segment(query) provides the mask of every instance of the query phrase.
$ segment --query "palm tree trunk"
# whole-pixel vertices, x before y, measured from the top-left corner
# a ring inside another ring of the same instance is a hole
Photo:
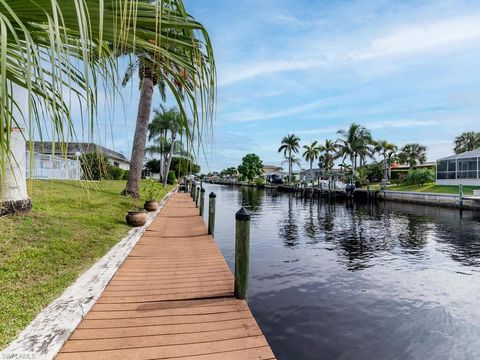
[[[387,158],[388,157],[384,156],[384,179],[387,180],[388,180],[388,163]]]
[[[122,194],[131,196],[136,198],[140,198],[140,182],[142,174],[145,152],[146,141],[153,94],[153,78],[150,72],[146,72],[141,81],[141,90],[134,139],[132,148],[130,172],[126,187]]]
[[[352,183],[355,183],[356,173],[356,156],[355,159],[353,155],[350,156],[350,157],[352,168]]]
[[[175,143],[176,136],[175,132],[172,131],[171,138],[171,143],[170,150],[166,167],[165,175],[163,181],[163,185],[166,186],[168,181],[168,176],[170,169]]]
[[[291,150],[289,150],[289,180],[291,183],[292,179],[292,159]]]
[[[314,159],[310,160],[310,173],[312,181],[312,183],[314,179],[313,172],[313,160]]]

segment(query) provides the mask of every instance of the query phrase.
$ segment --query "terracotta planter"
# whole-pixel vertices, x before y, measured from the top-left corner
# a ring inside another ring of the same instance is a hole
[[[133,227],[137,227],[145,225],[145,224],[147,220],[147,215],[145,211],[143,210],[135,210],[131,211],[128,211],[128,215],[126,216],[126,220],[127,224]]]
[[[144,209],[149,212],[152,212],[157,210],[159,206],[157,201],[153,200],[151,201],[146,201],[144,205]]]

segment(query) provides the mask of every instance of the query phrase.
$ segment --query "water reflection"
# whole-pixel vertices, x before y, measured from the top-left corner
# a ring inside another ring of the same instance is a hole
[[[288,247],[295,246],[299,244],[299,240],[298,223],[297,215],[294,209],[294,202],[297,201],[292,194],[287,194],[288,200],[287,200],[285,216],[280,222],[279,229],[279,234],[280,238],[284,240],[284,244]]]
[[[372,205],[349,202],[310,199],[302,200],[293,195],[247,188],[214,187],[217,194],[217,234],[216,238],[229,263],[233,267],[234,212],[242,205],[252,210],[250,306],[279,360],[293,359],[306,360],[327,359],[480,359],[480,304],[477,296],[480,291],[480,214],[465,211],[461,214],[455,210],[389,202]]]

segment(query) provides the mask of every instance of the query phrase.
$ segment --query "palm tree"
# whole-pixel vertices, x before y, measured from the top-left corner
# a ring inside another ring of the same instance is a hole
[[[426,154],[427,148],[424,146],[417,143],[412,143],[404,145],[400,151],[398,155],[399,161],[404,164],[408,164],[411,171],[418,163],[423,164],[426,160]]]
[[[315,141],[309,145],[304,145],[303,147],[305,151],[304,151],[302,156],[304,157],[307,162],[309,162],[310,170],[310,175],[313,181],[313,162],[319,157],[320,153],[320,149],[317,144],[319,142]]]
[[[168,110],[161,106],[160,108],[154,110],[154,118],[148,127],[149,131],[149,141],[157,137],[157,141],[161,147],[159,152],[161,155],[161,175],[164,185],[166,185],[168,178],[168,174],[174,152],[178,152],[178,148],[176,140],[178,134],[183,134],[183,126],[185,122],[181,119],[182,115],[175,107]],[[167,140],[168,132],[170,132],[170,139]],[[183,149],[183,143],[182,145],[182,151]]]
[[[480,147],[480,132],[469,131],[463,133],[455,138],[455,145],[454,150],[456,154],[474,150]]]
[[[24,136],[31,140],[36,128],[40,134],[47,118],[52,125],[54,140],[66,141],[73,132],[70,108],[70,97],[76,97],[85,102],[89,111],[85,112],[90,139],[93,134],[98,84],[103,83],[113,98],[117,92],[118,60],[120,55],[137,56],[147,60],[152,69],[161,69],[166,86],[173,94],[183,114],[185,100],[192,112],[194,122],[188,132],[192,137],[193,130],[210,121],[213,113],[216,77],[212,46],[205,28],[185,11],[182,0],[157,1],[109,0],[85,0],[81,1],[65,0],[54,2],[47,0],[15,0],[0,3],[2,48],[0,58],[0,177],[4,177],[11,152],[10,129],[28,126]],[[155,74],[142,67],[141,74],[142,100],[139,107],[139,116],[148,119],[150,103],[147,98],[152,94]],[[144,149],[145,143],[137,133],[144,133],[146,139],[146,124],[136,132],[134,146]],[[24,89],[25,107],[18,100],[18,89]]]
[[[332,140],[326,139],[324,145],[320,145],[320,150],[322,154],[322,164],[324,168],[328,171],[330,171],[333,169],[334,161],[336,157],[335,153],[337,148]]]
[[[387,180],[389,179],[390,170],[391,164],[391,160],[396,152],[397,150],[397,146],[385,140],[379,140],[381,141],[376,141],[374,144],[374,150],[381,155],[383,159],[384,171],[384,179]]]
[[[352,123],[348,130],[339,130],[338,133],[343,136],[337,140],[336,145],[339,156],[348,157],[350,160],[352,168],[352,181],[356,178],[357,160],[360,157],[361,164],[365,158],[371,154],[371,151],[369,147],[372,141],[371,132],[364,127],[356,123]]]
[[[289,168],[289,182],[292,177],[294,159],[293,154],[299,152],[299,146],[300,138],[299,138],[293,134],[289,134],[282,139],[281,145],[278,150],[278,153],[283,152],[285,158],[288,162]]]

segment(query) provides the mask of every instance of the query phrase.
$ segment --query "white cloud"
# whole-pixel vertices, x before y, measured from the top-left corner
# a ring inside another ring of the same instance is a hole
[[[375,130],[393,128],[422,127],[425,127],[438,125],[437,121],[414,120],[404,119],[397,119],[399,120],[394,120],[378,121],[362,123],[360,124],[371,130]],[[350,125],[348,124],[344,124],[333,127],[329,127],[319,128],[304,130],[295,131],[296,134],[301,135],[331,134],[336,133],[339,129],[346,128]]]
[[[377,32],[389,34],[364,41],[359,40],[356,48],[349,48],[347,44],[339,47],[349,49],[344,51],[333,51],[325,52],[322,56],[318,56],[318,49],[313,53],[309,54],[304,52],[305,56],[272,60],[256,61],[226,68],[219,78],[219,86],[224,86],[259,76],[283,72],[313,69],[325,66],[344,65],[354,62],[371,60],[376,58],[401,55],[433,49],[448,50],[460,46],[470,45],[470,41],[480,39],[480,14],[443,19],[419,24],[405,24],[394,29],[379,29]],[[307,34],[304,39],[299,39],[295,45],[297,50],[302,47],[298,44],[305,42],[311,49],[313,34]],[[298,51],[288,51],[287,53],[298,53]]]
[[[233,123],[249,122],[254,121],[268,120],[278,118],[295,115],[314,110],[323,106],[329,103],[331,99],[324,99],[312,102],[302,105],[278,111],[270,111],[266,112],[256,111],[250,111],[239,113],[234,114],[226,115],[226,120]]]

